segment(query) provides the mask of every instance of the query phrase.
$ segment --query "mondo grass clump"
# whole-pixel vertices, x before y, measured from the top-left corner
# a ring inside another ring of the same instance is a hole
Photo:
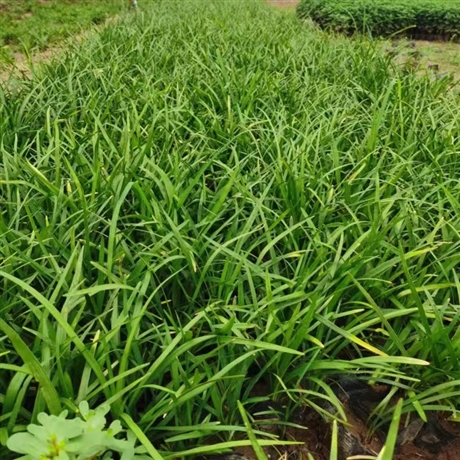
[[[397,1],[389,0],[301,0],[297,8],[298,15],[302,18],[309,17],[320,26],[327,29],[350,34],[358,32],[370,33],[375,36],[406,35],[415,38],[423,39],[460,40],[460,0],[401,0]]]
[[[74,416],[79,403],[86,400],[90,408],[110,404],[110,417],[131,430],[153,458],[177,458],[214,452],[249,443],[243,422],[244,409],[266,396],[287,405],[287,412],[297,405],[309,405],[321,412],[325,401],[341,409],[330,385],[341,375],[389,385],[403,397],[402,412],[451,411],[460,403],[459,266],[460,261],[459,102],[447,79],[437,80],[399,72],[371,41],[339,39],[305,28],[290,14],[270,9],[257,0],[240,2],[156,1],[138,14],[127,16],[35,72],[31,80],[2,85],[0,92],[0,441],[23,429],[43,412],[58,415],[66,408]],[[261,447],[282,442],[267,433],[253,431]],[[382,418],[394,413],[390,398],[378,408]],[[1,447],[1,459],[12,456]]]

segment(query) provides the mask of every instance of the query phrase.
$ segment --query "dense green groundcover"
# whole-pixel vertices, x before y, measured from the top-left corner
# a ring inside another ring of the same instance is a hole
[[[85,399],[93,408],[104,402],[111,404],[111,419],[133,420],[166,459],[205,452],[210,442],[245,440],[237,400],[247,407],[260,383],[278,400],[320,408],[321,399],[337,402],[329,387],[335,375],[352,374],[367,381],[384,382],[402,390],[404,412],[453,409],[460,403],[460,336],[458,329],[460,294],[460,211],[459,100],[447,79],[434,81],[399,72],[372,42],[334,38],[304,27],[292,14],[276,11],[255,0],[241,2],[172,0],[152,2],[149,10],[128,16],[36,73],[31,80],[4,85],[0,95],[0,441],[21,430],[41,412],[73,411]],[[380,414],[387,417],[394,408],[382,404]],[[5,448],[0,447],[0,458],[9,458]]]
[[[105,21],[109,16],[121,13],[126,10],[129,5],[128,0],[0,0],[0,63],[14,61],[13,53],[18,51],[27,52],[38,49],[44,49],[57,41],[81,32],[82,28],[86,28],[92,24],[99,24]]]
[[[322,27],[348,33],[359,32],[368,32],[380,36],[387,36],[401,32],[414,36],[421,36],[451,39],[460,39],[460,0],[324,0],[302,0],[296,9],[300,17],[310,17]]]

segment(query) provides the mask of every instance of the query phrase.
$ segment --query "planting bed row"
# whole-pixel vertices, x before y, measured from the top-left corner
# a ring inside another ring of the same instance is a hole
[[[457,40],[460,34],[460,1],[456,0],[310,0],[303,0],[299,5],[297,10],[300,17],[309,17],[321,27],[347,33],[368,32],[378,36],[387,36],[397,34],[403,34],[418,38]]]

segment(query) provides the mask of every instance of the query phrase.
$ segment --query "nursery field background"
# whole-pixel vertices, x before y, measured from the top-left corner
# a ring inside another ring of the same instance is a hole
[[[0,0],[0,65],[9,64],[21,58],[20,52],[27,53],[34,51],[42,51],[61,40],[79,33],[88,26],[100,24],[110,17],[125,11],[129,5],[128,0]]]
[[[460,399],[460,280],[459,94],[455,77],[414,71],[398,64],[379,42],[363,37],[345,38],[305,25],[290,9],[276,9],[260,1],[145,0],[137,13],[115,2],[101,2],[78,15],[83,26],[106,14],[120,12],[117,20],[35,69],[29,78],[2,81],[0,90],[0,458],[17,458],[5,445],[9,437],[36,422],[39,412],[58,414],[66,408],[72,418],[83,400],[93,409],[106,402],[111,408],[109,420],[121,420],[153,459],[203,456],[252,446],[257,458],[339,458],[332,417],[341,423],[347,416],[336,392],[336,383],[349,379],[386,390],[375,411],[374,424],[390,431],[390,443],[378,459],[391,460],[396,429],[435,416],[456,420]],[[253,420],[254,404],[269,400],[283,408],[278,436]],[[307,426],[298,411],[324,418],[327,440],[304,437]],[[2,1],[0,25],[14,22],[10,3]],[[396,452],[394,458],[456,458],[415,451],[419,457]],[[34,26],[19,22],[31,32],[20,35],[35,47]],[[52,2],[31,2],[32,9]],[[389,427],[395,411],[403,414]],[[280,445],[305,440],[306,445]]]

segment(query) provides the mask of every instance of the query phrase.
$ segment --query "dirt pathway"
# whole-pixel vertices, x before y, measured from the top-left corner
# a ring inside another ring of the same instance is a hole
[[[267,0],[269,4],[273,4],[272,5],[284,8],[290,8],[292,9],[296,7],[300,0]]]
[[[68,49],[69,43],[81,43],[86,39],[96,34],[106,26],[119,20],[121,16],[116,15],[109,18],[101,24],[91,26],[81,32],[69,37],[63,39],[54,44],[50,45],[45,49],[40,51],[30,51],[30,58],[20,52],[13,53],[13,62],[9,64],[0,62],[0,83],[8,81],[10,78],[17,79],[31,78],[33,73],[32,67],[38,68],[41,64],[45,64],[49,62],[54,58],[64,53]]]

